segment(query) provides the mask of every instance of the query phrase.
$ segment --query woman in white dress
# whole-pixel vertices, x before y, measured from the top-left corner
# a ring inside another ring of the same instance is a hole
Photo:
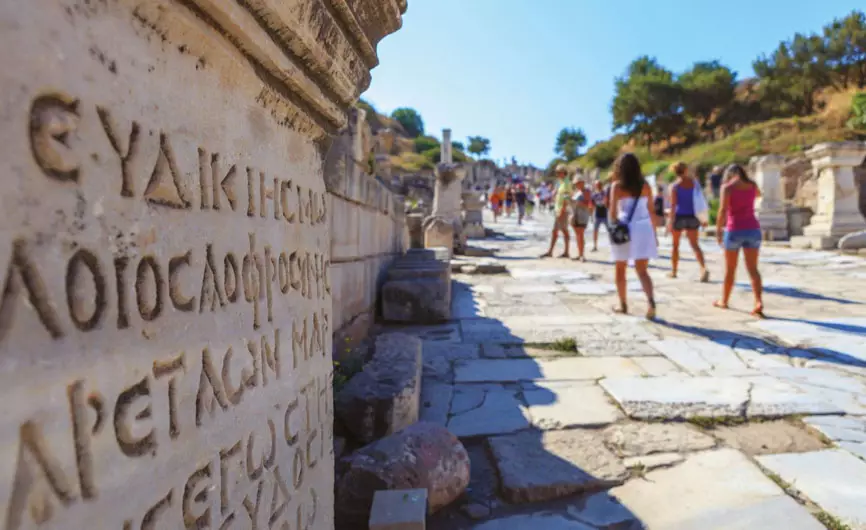
[[[620,244],[611,243],[611,251],[616,269],[616,286],[619,299],[619,306],[614,308],[614,312],[623,314],[627,313],[627,295],[626,272],[629,261],[633,262],[639,279],[648,301],[647,319],[654,319],[656,315],[656,306],[653,294],[653,284],[648,272],[648,260],[657,257],[658,241],[656,231],[657,222],[652,206],[652,190],[643,177],[637,157],[631,153],[626,153],[619,156],[614,165],[610,197],[609,215],[617,217],[610,219],[611,230],[618,224],[627,224],[629,228],[630,241]]]

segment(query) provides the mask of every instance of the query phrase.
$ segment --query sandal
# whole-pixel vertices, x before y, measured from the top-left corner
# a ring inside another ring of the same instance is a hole
[[[713,306],[717,308],[725,310],[729,308],[727,304],[724,303],[719,300],[717,300],[713,302]]]
[[[649,320],[655,320],[656,316],[656,305],[654,299],[650,299],[652,300],[649,300],[649,306],[646,315],[646,319]]]
[[[708,283],[709,281],[709,277],[710,275],[708,270],[704,269],[703,273],[701,274],[700,281],[702,283]]]
[[[616,314],[628,314],[628,312],[627,305],[621,304],[621,305],[612,307],[612,312]]]
[[[548,252],[539,256],[539,259],[552,258],[552,253]]]
[[[570,257],[570,255],[568,253],[564,253],[556,257],[559,259],[569,259]]]
[[[759,305],[755,307],[751,313],[750,312],[751,315],[761,319],[765,319],[767,317],[766,316],[763,311],[763,304],[759,304]]]
[[[667,275],[668,278],[676,279],[677,277],[677,273],[673,272],[669,272]]]

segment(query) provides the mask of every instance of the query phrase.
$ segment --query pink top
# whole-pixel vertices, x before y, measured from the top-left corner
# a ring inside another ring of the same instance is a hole
[[[729,232],[743,230],[759,230],[760,226],[759,222],[755,215],[754,203],[756,198],[756,192],[757,188],[753,185],[746,188],[739,188],[734,185],[727,187],[729,205],[728,205],[726,230]]]

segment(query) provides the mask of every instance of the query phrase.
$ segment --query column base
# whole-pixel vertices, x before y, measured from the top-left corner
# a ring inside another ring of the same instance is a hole
[[[803,235],[790,238],[790,247],[796,249],[807,249],[826,250],[835,249],[841,237],[827,236],[817,236]]]

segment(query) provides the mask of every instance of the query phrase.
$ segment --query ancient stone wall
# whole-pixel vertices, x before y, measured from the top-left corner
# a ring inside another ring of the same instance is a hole
[[[338,197],[326,191],[322,163],[332,134],[348,125],[346,110],[368,84],[379,39],[400,27],[404,0],[53,0],[18,2],[0,1],[0,95],[0,170],[4,176],[0,206],[0,383],[3,411],[0,429],[0,518],[4,529],[77,529],[282,528],[326,530],[333,529],[333,475],[331,373],[332,333],[344,320],[339,308],[347,277],[341,243],[333,247],[329,220],[356,215],[360,250],[388,239],[362,227],[373,219],[389,219],[389,202],[367,184]]]
[[[369,127],[362,109],[351,109],[349,116],[349,125],[335,141],[326,159],[325,174],[331,225],[330,257],[331,261],[330,283],[333,302],[334,357],[340,360],[366,335],[376,316],[377,298],[385,273],[393,260],[408,248],[408,240],[403,197],[394,193],[370,172],[374,169],[369,163],[369,146],[362,140],[369,137]]]

